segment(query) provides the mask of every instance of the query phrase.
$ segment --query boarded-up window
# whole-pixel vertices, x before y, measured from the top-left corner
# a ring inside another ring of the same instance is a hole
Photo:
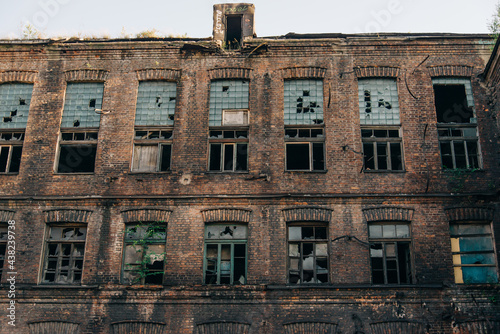
[[[169,129],[162,129],[136,130],[135,133],[133,158],[132,167],[132,171],[137,172],[161,172],[170,171],[171,167],[172,136],[173,134],[172,129],[168,128]]]

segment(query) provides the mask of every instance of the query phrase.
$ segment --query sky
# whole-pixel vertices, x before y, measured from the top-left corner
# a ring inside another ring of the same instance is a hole
[[[256,0],[246,2],[255,4],[255,30],[258,37],[280,36],[290,32],[301,33],[362,33],[385,32],[416,33],[438,32],[443,33],[488,33],[488,25],[500,0],[308,0],[304,1]],[[158,36],[204,38],[212,36],[212,22],[213,4],[234,2],[238,1],[181,0],[0,0],[0,39],[23,38],[23,27],[29,24],[42,34],[43,38],[86,37],[103,37],[112,38],[133,37],[140,32],[155,29]]]

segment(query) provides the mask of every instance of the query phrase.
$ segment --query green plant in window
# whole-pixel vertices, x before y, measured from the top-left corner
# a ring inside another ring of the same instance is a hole
[[[125,258],[124,271],[129,274],[127,275],[130,285],[142,283],[149,284],[161,284],[163,280],[164,270],[164,261],[166,253],[164,248],[166,237],[166,227],[165,223],[161,221],[144,224],[140,222],[136,225],[127,227],[125,231],[125,236],[127,252]],[[130,257],[130,252],[135,252],[135,257],[132,253]]]

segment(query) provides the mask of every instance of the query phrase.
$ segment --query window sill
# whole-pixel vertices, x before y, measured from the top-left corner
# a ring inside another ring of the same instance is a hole
[[[374,173],[391,174],[399,174],[406,173],[406,170],[363,170],[363,173]]]
[[[399,289],[397,288],[404,289],[424,288],[435,289],[439,289],[443,288],[443,284],[425,284],[403,285],[398,285],[390,284],[384,285],[362,284],[345,284],[347,285],[324,283],[326,284],[312,284],[290,285],[267,285],[267,289],[272,290],[283,290],[306,289]]]
[[[59,173],[55,172],[54,175],[93,175],[96,173],[94,172],[83,172],[67,173]]]
[[[154,172],[144,171],[145,172],[137,171],[131,171],[127,174],[132,175],[140,175],[149,174],[153,175],[158,174],[170,174],[173,172],[171,171],[158,171]]]
[[[208,171],[205,173],[210,174],[249,174],[249,171]]]
[[[0,173],[0,175],[4,175],[8,176],[17,175],[20,173],[16,172],[14,173]]]
[[[285,173],[306,173],[321,174],[325,174],[329,171],[325,170],[285,170]]]
[[[60,284],[41,283],[38,285],[33,285],[32,288],[35,289],[97,289],[99,285],[86,285],[66,284],[68,285]]]

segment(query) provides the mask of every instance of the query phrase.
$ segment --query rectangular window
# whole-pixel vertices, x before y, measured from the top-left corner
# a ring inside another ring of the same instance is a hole
[[[102,107],[104,84],[102,83],[68,83],[66,91],[63,115],[62,117],[61,128],[99,128],[100,119],[100,115],[94,111],[97,109],[101,109]]]
[[[477,128],[477,121],[475,117],[472,87],[469,79],[459,78],[434,78],[433,83],[439,142],[440,143],[441,161],[444,169],[472,169],[481,168],[481,158]]]
[[[303,225],[294,225],[288,226],[288,282],[292,284],[325,283],[329,283],[328,248],[328,237],[327,226]]]
[[[173,133],[172,129],[154,129],[152,130],[136,130],[135,133],[133,158],[132,167],[132,172],[161,172],[170,171],[171,165],[171,159],[172,139]]]
[[[0,224],[0,281],[1,281],[3,274],[3,269],[6,258],[8,241],[8,226],[2,224],[1,226]]]
[[[57,168],[57,173],[93,173],[94,170],[97,146],[98,132],[96,131],[80,132],[65,132],[61,132],[59,150],[59,156]]]
[[[372,284],[412,284],[411,258],[410,253],[411,238],[410,233],[410,225],[403,223],[392,224],[390,223],[374,223],[369,225],[370,251],[372,279]]]
[[[295,80],[284,80],[284,117],[285,125],[318,125],[323,124],[323,81],[320,79],[299,79]]]
[[[286,164],[286,171],[325,171],[325,162],[324,141],[323,128],[292,128],[287,127],[285,130]]]
[[[24,137],[24,132],[0,132],[0,173],[19,173]]]
[[[125,233],[123,271],[123,282],[129,284],[163,284],[165,265],[165,253],[167,226],[161,223],[152,222],[148,223],[140,223],[135,225],[131,224],[127,225]]]
[[[211,171],[230,172],[240,172],[248,171],[248,141],[249,115],[248,111],[249,85],[248,81],[242,80],[217,80],[211,82],[210,100],[209,123],[210,128],[209,135],[209,155],[208,168]]]
[[[235,224],[211,224],[205,226],[205,243],[204,280],[205,284],[226,284],[230,285],[245,284],[247,275],[246,273],[247,263],[247,226]]]
[[[498,283],[496,260],[491,225],[479,222],[466,222],[468,223],[450,224],[451,247],[453,259],[455,278],[455,282],[468,284],[479,283]]]
[[[47,236],[45,242],[45,252],[42,276],[42,283],[73,284],[80,284],[82,277],[84,258],[86,235],[87,229],[83,226],[58,226],[54,225],[49,227]]]
[[[399,170],[403,170],[403,161],[402,156],[400,131],[399,127],[389,128],[366,128],[362,127],[361,133],[363,145],[364,163],[364,170],[388,170],[392,171]]]
[[[248,130],[211,130],[209,140],[209,171],[228,171],[232,172],[237,171],[248,171]]]
[[[174,122],[174,117],[176,105],[176,94],[177,86],[175,82],[157,81],[141,81],[139,83],[135,121],[135,126],[144,126],[148,127],[155,126],[173,126]]]
[[[400,118],[398,94],[396,79],[390,78],[370,78],[368,79],[358,79],[358,93],[360,113],[360,121],[361,125],[400,125]]]

